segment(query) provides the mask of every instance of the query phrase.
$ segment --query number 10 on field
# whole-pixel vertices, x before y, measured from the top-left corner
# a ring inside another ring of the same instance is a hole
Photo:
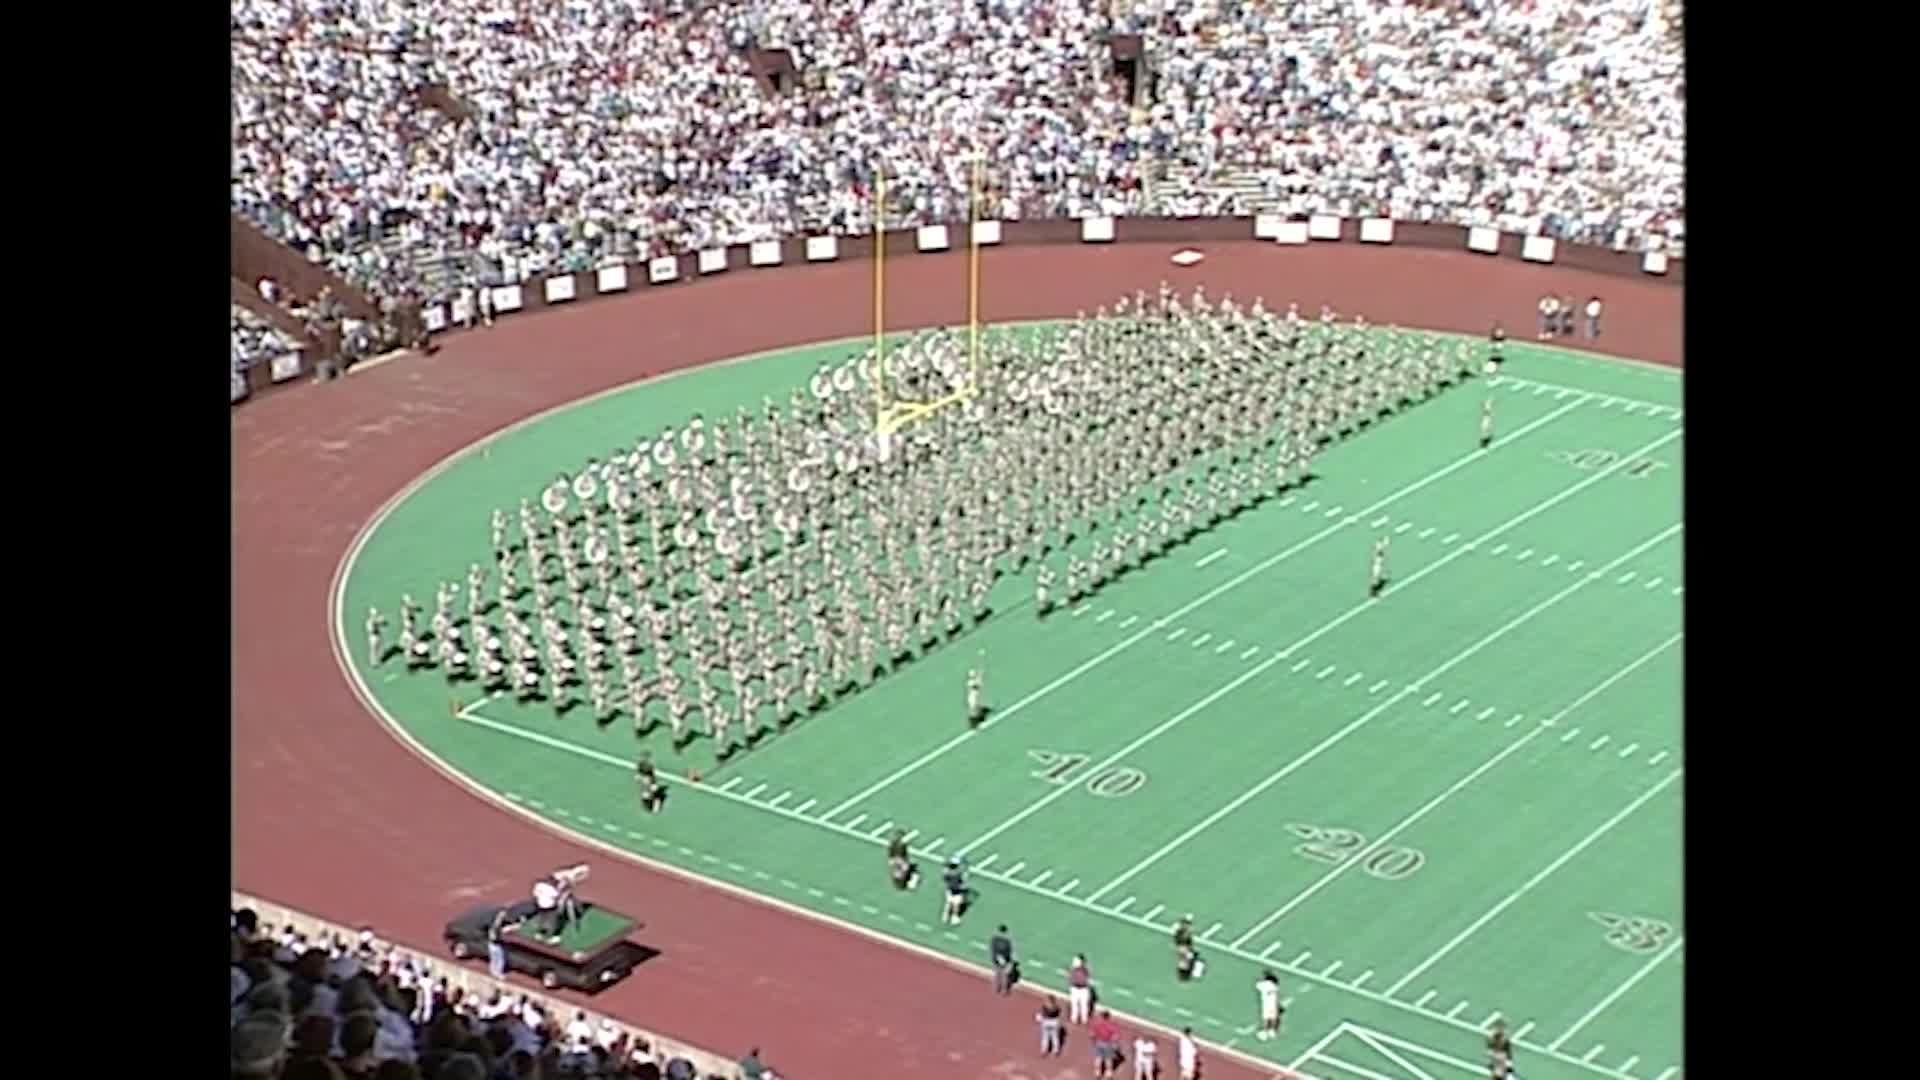
[[[1039,767],[1029,776],[1057,786],[1084,785],[1089,792],[1103,797],[1116,798],[1131,795],[1145,785],[1148,776],[1141,770],[1128,766],[1109,766],[1089,772],[1084,769],[1090,759],[1086,754],[1034,749],[1028,751],[1028,756]]]

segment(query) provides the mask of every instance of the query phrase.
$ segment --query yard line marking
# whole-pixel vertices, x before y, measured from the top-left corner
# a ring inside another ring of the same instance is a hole
[[[1668,756],[1668,751],[1663,750],[1654,755],[1649,761],[1649,765],[1656,765]]]
[[[1417,1008],[1424,1008],[1429,1000],[1437,996],[1438,990],[1430,990],[1415,1003]]]
[[[1252,646],[1240,655],[1241,660],[1249,659],[1260,651],[1260,646]]]
[[[1337,670],[1336,665],[1329,665],[1316,674],[1316,680],[1323,680]]]
[[[760,792],[769,786],[766,782],[755,787],[745,794],[744,798],[751,800]]]
[[[1024,861],[1019,861],[1014,864],[1002,872],[1001,876],[1010,878],[1016,876],[1025,866]]]
[[[1678,596],[1682,594],[1684,590],[1684,586],[1676,586],[1671,591],[1672,595]]]
[[[1224,924],[1220,922],[1216,922],[1200,935],[1200,938],[1204,940],[1212,937]]]
[[[1635,572],[1629,571],[1621,576],[1618,580],[1618,584],[1627,584],[1636,576]]]
[[[1344,525],[1334,524],[1326,527],[1249,567],[1105,650],[989,717],[979,727],[956,735],[845,800],[826,816],[832,817],[868,799],[951,751],[954,747],[1022,711],[1133,646],[1161,628],[1242,585],[1273,566],[1344,530]],[[1478,449],[1387,495],[1356,513],[1368,515],[1481,460]],[[1503,446],[1566,415],[1592,397],[1587,395],[1559,407],[1517,429],[1502,442]]]
[[[1343,685],[1348,686],[1352,686],[1364,677],[1362,673],[1355,672],[1344,681]]]
[[[1589,746],[1591,751],[1598,751],[1604,744],[1610,740],[1610,735],[1603,735]]]
[[[1143,918],[1143,922],[1152,923],[1155,917],[1164,910],[1164,905],[1155,905]]]
[[[1497,1009],[1481,1021],[1480,1027],[1484,1030],[1490,1030],[1492,1026],[1503,1018],[1502,1013],[1498,1010]]]
[[[1536,1022],[1529,1020],[1526,1024],[1513,1033],[1512,1037],[1517,1044],[1526,1034],[1536,1026]]]
[[[910,843],[920,834],[918,829],[907,831],[903,836],[903,840]]]
[[[1484,709],[1476,716],[1476,720],[1480,721],[1484,721],[1490,717],[1497,710],[1492,705]]]
[[[1584,561],[1577,560],[1568,565],[1567,569],[1571,572],[1576,572],[1584,565]]]
[[[1587,1063],[1592,1063],[1593,1059],[1599,1055],[1605,1049],[1605,1044],[1598,1044],[1592,1048],[1588,1052],[1581,1060]]]
[[[1670,1066],[1654,1079],[1656,1080],[1668,1080],[1679,1071],[1679,1066]]]
[[[1320,504],[1317,499],[1308,503],[1301,508],[1303,512],[1311,512],[1317,508]]]
[[[1211,632],[1200,635],[1191,641],[1191,645],[1196,648],[1200,647],[1212,638]]]
[[[1302,659],[1290,669],[1292,673],[1298,673],[1302,670],[1310,665],[1311,661],[1307,659]]]
[[[1339,516],[1345,507],[1336,506],[1326,511],[1324,516],[1329,519]]]
[[[1412,527],[1410,522],[1406,522],[1402,521],[1393,531],[1398,534],[1404,533]]]
[[[741,777],[735,776],[722,785],[720,790],[725,791],[729,791],[743,781]]]
[[[1623,1074],[1629,1073],[1632,1067],[1640,1061],[1640,1057],[1637,1055],[1631,1057],[1619,1066],[1616,1071]]]
[[[1457,540],[1459,536],[1459,533],[1455,532],[1448,534],[1441,539],[1442,544],[1450,544]]]
[[[1456,715],[1466,709],[1470,703],[1469,699],[1463,698],[1454,705],[1449,711],[1450,715]]]
[[[1091,604],[1086,604],[1074,609],[1071,613],[1073,617],[1077,618],[1087,613],[1091,608]]]
[[[871,835],[879,836],[884,834],[895,824],[890,818],[884,822],[874,830]]]
[[[924,846],[924,850],[929,854],[936,853],[945,841],[945,836],[935,838]]]
[[[1166,639],[1169,643],[1177,640],[1186,633],[1186,627],[1180,627],[1173,630]]]
[[[1033,887],[1039,887],[1052,876],[1052,871],[1049,869],[1043,871],[1030,882]]]
[[[1534,549],[1529,548],[1524,550],[1515,556],[1518,561],[1527,561],[1534,553]]]
[[[1618,756],[1623,759],[1632,755],[1639,747],[1639,743],[1631,743],[1619,752]]]
[[[1284,942],[1279,940],[1276,940],[1258,955],[1263,959],[1270,957],[1272,953],[1280,948]]]
[[[1359,976],[1349,985],[1357,990],[1374,975],[1373,969],[1368,969]]]
[[[1370,528],[1377,529],[1389,523],[1390,517],[1383,515],[1370,523]]]
[[[1650,579],[1645,583],[1644,588],[1651,590],[1657,588],[1664,579],[1660,577],[1655,577]]]
[[[1220,558],[1224,557],[1227,553],[1227,548],[1221,548],[1211,553],[1200,560],[1195,564],[1196,568],[1204,568]]]
[[[1427,538],[1437,531],[1434,527],[1427,527],[1417,534],[1417,539],[1425,539]]]
[[[1337,960],[1332,962],[1329,966],[1322,970],[1321,974],[1323,978],[1331,978],[1333,974],[1343,965],[1342,961]]]
[[[1302,966],[1307,959],[1311,956],[1311,950],[1305,950],[1290,962],[1291,966],[1298,967]]]
[[[1506,543],[1501,543],[1492,549],[1490,555],[1497,556],[1509,549],[1510,545]]]
[[[1550,553],[1542,559],[1542,566],[1551,566],[1560,559],[1558,553]]]
[[[997,853],[988,855],[973,865],[972,869],[976,871],[983,871],[992,863],[997,859]]]
[[[1565,743],[1569,742],[1579,735],[1581,729],[1577,726],[1572,728],[1562,737],[1561,741]]]
[[[1139,620],[1139,616],[1137,615],[1130,615],[1118,625],[1117,629],[1124,629]]]
[[[803,814],[810,808],[817,803],[817,799],[810,799],[794,808],[794,813]]]
[[[1442,699],[1444,695],[1442,692],[1437,691],[1422,702],[1422,707],[1430,707],[1438,701]]]
[[[1536,384],[1532,396],[1540,396],[1548,392],[1551,388],[1544,384]]]
[[[1234,639],[1227,639],[1214,649],[1214,653],[1218,655],[1228,651],[1231,647],[1237,643]]]
[[[1372,721],[1383,712],[1467,660],[1507,634],[1584,587],[1586,579],[1578,579],[1436,666],[1418,681],[1387,698],[1168,843],[1095,892],[1094,899],[1153,864],[1178,847]],[[1095,773],[1108,768],[1245,682],[1288,653],[1282,652],[1273,656],[1130,743],[1095,767]],[[977,839],[971,847],[992,838],[1074,789],[1062,785]],[[1684,528],[1677,522],[1615,559],[1616,564],[1625,562]],[[1347,616],[1340,617],[1288,648],[1297,648],[1342,622]],[[1440,567],[1457,552],[1420,570],[1409,582]],[[1605,469],[1593,475],[1595,479],[1608,475]],[[1662,438],[1677,438],[1678,431]],[[1352,608],[1348,614],[1366,609]]]
[[[1510,728],[1520,723],[1524,718],[1523,714],[1516,713],[1506,722],[1505,726]]]
[[[1457,1018],[1460,1013],[1464,1011],[1469,1003],[1467,1000],[1462,1000],[1446,1014],[1449,1019]]]
[[[1277,505],[1283,508],[1291,505],[1297,500],[1297,496],[1290,494],[1281,500]]]
[[[1387,990],[1388,997],[1394,995],[1408,983],[1428,969],[1529,892],[1544,879],[1577,856],[1682,775],[1683,770],[1675,769],[1636,798],[1556,859],[1505,897]]]
[[[1080,879],[1076,878],[1071,880],[1057,890],[1056,891],[1058,895],[1068,895],[1079,885]]]
[[[1680,948],[1685,936],[1677,936],[1666,946],[1574,1023],[1565,1033],[1548,1046],[1549,1051],[1556,1052],[1570,1039],[1602,1012],[1622,997],[1658,966]]]
[[[1104,622],[1112,618],[1117,612],[1113,609],[1107,609],[1094,619],[1097,623]]]
[[[1389,680],[1382,680],[1377,682],[1368,688],[1368,694],[1376,694],[1388,685]]]
[[[1113,909],[1117,912],[1123,912],[1135,902],[1135,897],[1129,896]]]

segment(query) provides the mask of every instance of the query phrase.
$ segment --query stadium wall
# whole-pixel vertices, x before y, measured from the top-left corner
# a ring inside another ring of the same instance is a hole
[[[1300,222],[1273,215],[1254,218],[1099,218],[977,223],[983,246],[1151,244],[1205,248],[1210,245],[1259,243],[1308,248],[1336,244],[1448,253],[1471,253],[1474,258],[1534,263],[1542,269],[1541,292],[1557,288],[1552,270],[1570,270],[1653,283],[1678,290],[1685,285],[1685,262],[1656,253],[1627,252],[1449,225],[1395,223],[1386,219],[1354,220],[1323,216]],[[492,289],[496,318],[509,318],[541,309],[603,300],[641,289],[690,286],[715,276],[872,259],[875,245],[871,234],[850,237],[814,236],[730,246],[573,273],[556,274]],[[888,260],[965,252],[966,224],[930,226],[887,232],[885,253]],[[248,373],[246,398],[235,388],[234,404],[312,375],[312,360],[302,355],[273,369],[261,364]],[[265,265],[257,229],[245,237],[240,223],[235,225],[235,275],[258,278],[251,268]],[[456,303],[426,307],[420,314],[429,332],[440,333],[456,328],[465,314]],[[278,250],[318,272],[319,276],[280,274],[276,278],[304,295],[332,276],[281,245]],[[1526,327],[1510,331],[1523,338]],[[243,242],[247,269],[242,269]]]

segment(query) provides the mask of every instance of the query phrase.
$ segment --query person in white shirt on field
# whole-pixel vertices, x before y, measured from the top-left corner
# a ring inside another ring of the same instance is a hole
[[[1198,1045],[1192,1037],[1191,1027],[1183,1028],[1178,1045],[1178,1060],[1180,1080],[1198,1080],[1201,1066]]]
[[[1137,1036],[1133,1046],[1134,1073],[1136,1080],[1155,1080],[1158,1068],[1157,1061],[1157,1043],[1143,1033]]]
[[[1278,1035],[1283,1011],[1278,980],[1272,971],[1265,971],[1255,985],[1259,1001],[1261,1023],[1256,1037],[1263,1041],[1269,1041]]]

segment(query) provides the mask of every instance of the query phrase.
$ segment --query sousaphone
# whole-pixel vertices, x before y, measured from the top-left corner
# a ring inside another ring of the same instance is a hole
[[[564,477],[550,484],[541,494],[540,501],[544,510],[551,515],[559,515],[565,512],[567,505],[567,484]]]
[[[599,483],[592,470],[587,470],[574,477],[571,483],[571,489],[574,495],[583,503],[590,503],[599,492]]]
[[[663,469],[673,467],[677,458],[674,435],[671,428],[653,445],[651,455],[655,465]]]
[[[611,554],[610,546],[603,536],[597,534],[590,537],[586,542],[584,548],[584,554],[587,562],[595,567],[605,566]]]

